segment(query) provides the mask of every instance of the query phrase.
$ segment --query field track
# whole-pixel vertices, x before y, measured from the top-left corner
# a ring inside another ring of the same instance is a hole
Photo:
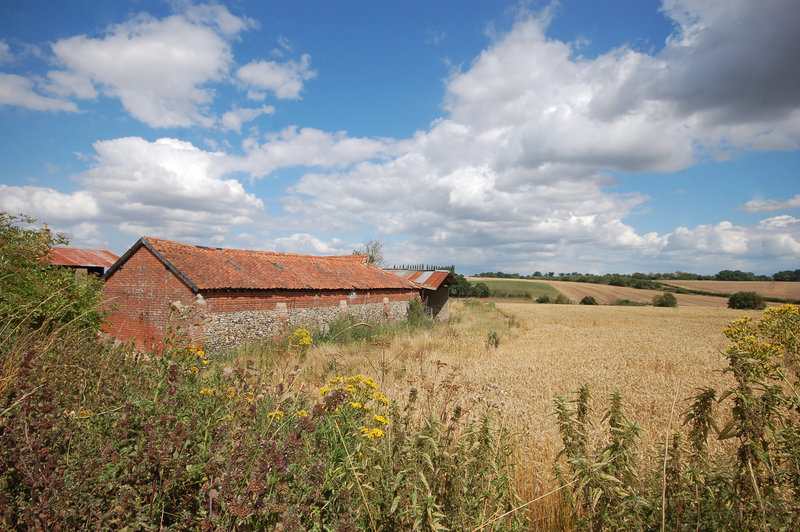
[[[660,281],[666,284],[689,289],[726,294],[732,294],[741,291],[748,291],[755,292],[765,297],[771,297],[785,299],[795,299],[800,300],[800,282],[764,281],[750,281],[746,282],[728,281],[720,281],[689,280],[685,281]]]

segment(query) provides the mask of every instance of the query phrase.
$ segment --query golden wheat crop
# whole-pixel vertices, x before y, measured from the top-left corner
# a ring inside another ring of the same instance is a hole
[[[722,331],[731,320],[760,312],[704,307],[665,308],[498,303],[496,312],[487,303],[467,309],[462,302],[452,302],[452,322],[386,342],[316,347],[307,361],[307,376],[322,376],[328,368],[336,367],[339,372],[374,376],[388,396],[402,400],[412,386],[419,390],[424,413],[447,417],[458,403],[470,417],[486,406],[496,411],[517,436],[517,487],[524,502],[540,496],[555,486],[550,470],[561,443],[552,413],[555,395],[569,395],[584,383],[591,384],[598,421],[612,389],[623,391],[628,416],[643,428],[640,446],[643,455],[654,455],[663,447],[665,432],[673,413],[672,427],[676,428],[691,396],[701,387],[709,386],[721,390],[732,384],[732,379],[722,371],[727,363],[722,351],[728,343]],[[499,342],[496,349],[489,340],[494,331]],[[671,406],[677,393],[678,400],[674,413]]]

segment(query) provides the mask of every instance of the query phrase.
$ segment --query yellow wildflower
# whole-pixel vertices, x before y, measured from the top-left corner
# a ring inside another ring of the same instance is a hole
[[[296,414],[297,417],[308,417],[308,414],[304,409],[299,411]]]
[[[330,388],[326,387],[323,387],[318,390],[319,395],[323,396],[327,395],[331,392]]]
[[[352,408],[360,409],[362,408],[362,404],[358,402],[348,402],[349,406],[354,407]]]
[[[277,420],[278,421],[284,416],[284,412],[279,410],[277,411],[273,411],[268,413],[267,416],[268,418]]]
[[[389,424],[389,420],[383,416],[381,415],[376,415],[372,417],[374,418],[373,419],[383,425],[387,425]]]
[[[379,402],[380,402],[385,405],[388,405],[389,401],[380,391],[377,391],[373,392],[372,397]]]
[[[372,429],[365,428],[361,428],[361,432],[363,436],[369,439],[375,438],[379,438],[384,436],[384,432],[380,429],[376,428]]]

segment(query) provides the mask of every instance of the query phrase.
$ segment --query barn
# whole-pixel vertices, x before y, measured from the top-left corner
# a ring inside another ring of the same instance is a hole
[[[176,323],[179,315],[183,316],[181,331],[188,341],[211,350],[238,346],[250,339],[269,338],[289,328],[302,327],[323,330],[346,313],[360,320],[400,320],[406,317],[410,300],[419,296],[419,288],[413,283],[368,263],[364,255],[317,256],[199,246],[143,236],[110,267],[104,276],[104,301],[112,311],[104,331],[124,342],[133,341],[139,350],[160,349],[168,333]]]

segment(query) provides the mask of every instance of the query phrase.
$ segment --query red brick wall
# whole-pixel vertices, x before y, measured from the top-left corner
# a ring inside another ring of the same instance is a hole
[[[194,293],[171,272],[146,247],[141,247],[106,282],[103,289],[105,304],[117,306],[103,330],[125,343],[134,337],[137,348],[145,350],[154,349],[158,350],[162,346],[171,303],[178,300],[187,305],[193,300]]]

